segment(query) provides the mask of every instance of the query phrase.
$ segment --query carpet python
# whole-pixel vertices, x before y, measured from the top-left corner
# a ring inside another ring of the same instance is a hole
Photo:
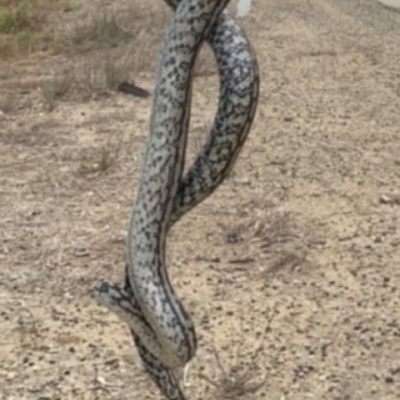
[[[96,287],[96,293],[100,301],[129,325],[136,345],[145,367],[153,380],[168,399],[185,399],[171,369],[176,366],[184,365],[194,356],[196,349],[196,338],[193,324],[176,297],[168,279],[165,264],[165,239],[169,228],[187,212],[206,198],[223,180],[231,169],[252,125],[258,101],[259,81],[257,60],[243,31],[227,12],[221,12],[229,1],[204,0],[165,0],[171,8],[177,9],[162,52],[161,60],[159,64],[151,124],[151,131],[138,198],[132,215],[129,236],[128,262],[124,289],[105,281]],[[202,42],[206,36],[216,56],[220,78],[220,94],[218,110],[211,133],[203,149],[186,175],[181,180],[189,119],[193,68],[195,59]],[[138,263],[137,258],[144,253],[145,257]]]

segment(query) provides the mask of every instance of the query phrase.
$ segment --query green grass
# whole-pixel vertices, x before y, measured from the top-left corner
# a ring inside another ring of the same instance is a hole
[[[19,34],[22,32],[32,32],[40,28],[40,20],[39,15],[34,11],[36,11],[34,2],[27,0],[22,0],[18,1],[9,1],[4,5],[0,5],[0,33],[12,35]]]
[[[50,12],[59,9],[66,1],[58,0],[0,0],[0,57],[7,57],[30,51],[36,45],[40,43],[41,47],[46,46],[49,41],[51,36],[46,31],[46,21]]]

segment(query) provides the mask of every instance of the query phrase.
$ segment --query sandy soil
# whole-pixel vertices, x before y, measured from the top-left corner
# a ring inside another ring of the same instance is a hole
[[[400,398],[400,155],[400,15],[369,0],[332,0],[286,1],[255,0],[251,15],[242,21],[257,53],[263,79],[256,122],[232,176],[211,197],[183,219],[168,236],[168,264],[172,283],[196,323],[200,346],[185,391],[189,399],[221,398],[231,389],[226,384],[221,393],[198,374],[220,381],[224,372],[237,381],[248,369],[251,380],[245,386],[244,399],[294,400],[303,399],[350,400],[392,400]],[[148,129],[151,99],[138,99],[118,93],[103,93],[87,101],[60,101],[51,112],[39,101],[24,106],[24,99],[38,96],[38,88],[28,86],[15,92],[22,106],[13,112],[2,112],[0,125],[0,400],[160,399],[160,395],[144,372],[125,325],[95,302],[91,293],[94,283],[103,278],[119,281],[123,275],[126,231]],[[196,78],[189,157],[193,157],[208,132],[216,109],[217,76],[208,74]],[[61,65],[62,58],[38,54],[2,69],[1,83],[3,89],[12,79],[29,80]],[[109,150],[115,162],[105,171],[99,171],[95,164]],[[135,81],[151,91],[154,76],[142,74]],[[265,385],[252,393],[250,389],[265,378]]]

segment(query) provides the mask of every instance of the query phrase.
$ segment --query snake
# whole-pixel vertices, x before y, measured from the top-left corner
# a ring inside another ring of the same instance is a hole
[[[183,215],[210,195],[229,173],[246,139],[254,118],[258,102],[259,82],[258,64],[250,44],[243,31],[232,17],[226,11],[218,16],[207,38],[216,56],[220,78],[220,96],[217,116],[207,142],[196,160],[183,179],[179,181],[179,171],[174,177],[177,188],[174,196],[170,193],[169,202],[173,196],[172,210],[167,221],[164,220],[164,239],[167,232]],[[165,287],[165,283],[168,289],[163,298],[175,305],[168,310],[176,313],[174,322],[181,318],[181,334],[172,338],[178,342],[178,347],[172,347],[172,351],[165,353],[162,346],[171,346],[157,336],[157,330],[148,319],[136,292],[135,279],[131,279],[129,266],[127,266],[124,289],[104,281],[96,290],[99,301],[129,324],[136,345],[145,367],[153,380],[168,399],[185,399],[171,370],[175,362],[184,364],[194,355],[196,344],[193,325],[175,296],[169,283],[162,258],[161,263],[157,266],[162,273],[158,283]],[[181,132],[187,131],[188,113],[190,107],[191,79],[189,70],[189,79],[186,83],[186,103],[180,102],[182,108],[180,126]],[[178,167],[181,174],[184,152],[185,133],[181,133],[181,155]],[[178,8],[175,20],[179,10],[179,0],[165,0],[172,9]],[[164,44],[164,52],[160,63],[159,74],[165,60],[165,48],[171,55],[171,50]],[[131,222],[130,238],[133,242],[137,239]],[[162,92],[162,86],[156,86],[156,106],[157,98]],[[175,85],[174,76],[169,75],[170,84]],[[152,128],[153,135],[155,122],[153,113]],[[149,145],[145,158],[149,157]],[[173,354],[178,348],[178,356]]]

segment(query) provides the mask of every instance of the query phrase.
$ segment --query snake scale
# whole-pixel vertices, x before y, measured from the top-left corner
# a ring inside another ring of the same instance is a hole
[[[128,324],[145,367],[153,380],[169,400],[185,399],[172,370],[174,366],[186,364],[194,356],[196,349],[196,338],[193,324],[176,297],[169,282],[165,264],[165,239],[169,228],[186,213],[210,195],[226,176],[232,167],[241,149],[251,127],[257,106],[259,86],[258,64],[248,40],[236,21],[226,12],[221,12],[230,0],[164,0],[176,11],[163,48],[158,70],[151,125],[151,134],[147,148],[138,198],[132,215],[129,236],[128,259],[124,289],[104,281],[95,289],[99,300]],[[181,180],[190,112],[192,77],[195,58],[205,37],[215,53],[220,77],[220,94],[218,110],[211,133],[203,149],[185,176]]]

